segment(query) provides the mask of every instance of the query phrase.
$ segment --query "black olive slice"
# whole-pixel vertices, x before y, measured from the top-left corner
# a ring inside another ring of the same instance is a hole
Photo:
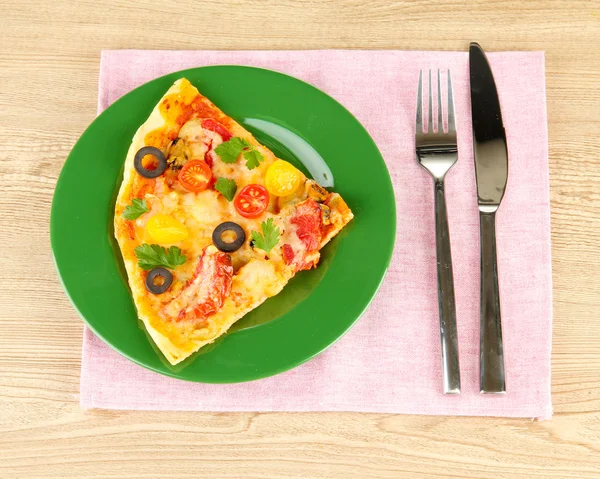
[[[213,232],[212,236],[212,240],[215,246],[220,250],[224,252],[233,252],[239,249],[244,243],[246,236],[242,227],[236,223],[232,222],[224,222],[217,226]],[[234,241],[226,241],[222,238],[225,232],[232,232],[235,237]]]
[[[169,288],[173,281],[173,277],[172,273],[168,270],[164,268],[160,267],[156,267],[150,271],[147,275],[146,280],[146,287],[148,291],[154,294],[162,294]]]
[[[164,173],[167,166],[167,162],[165,156],[161,150],[155,147],[150,146],[146,146],[139,149],[134,158],[134,166],[136,170],[142,177],[149,178],[156,178]],[[154,169],[148,169],[143,166],[142,159],[147,155],[152,155],[157,159],[158,163],[157,167]]]

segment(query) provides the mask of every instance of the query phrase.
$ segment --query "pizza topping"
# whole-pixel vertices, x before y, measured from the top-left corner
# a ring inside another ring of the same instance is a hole
[[[230,254],[219,251],[214,245],[209,245],[204,250],[196,268],[193,276],[179,295],[170,303],[166,306],[164,311],[168,317],[174,318],[178,321],[186,320],[196,322],[202,322],[221,308],[231,289],[233,270]]]
[[[283,258],[286,265],[291,265],[293,262],[295,255],[292,246],[288,244],[284,244],[282,247],[283,254]]]
[[[218,134],[222,137],[223,141],[226,142],[230,140],[233,135],[222,125],[214,119],[206,119],[202,121],[201,126],[206,129],[214,132]]]
[[[228,141],[223,143],[215,148],[215,152],[220,158],[224,163],[234,163],[245,148],[249,148],[251,146],[249,142],[243,138],[237,137],[233,137]]]
[[[212,178],[212,172],[209,166],[204,161],[198,160],[191,160],[185,164],[178,175],[178,179],[181,185],[188,191],[197,193],[204,190],[209,184]]]
[[[321,209],[315,200],[309,198],[296,206],[296,212],[294,216],[291,220],[291,223],[297,226],[296,234],[305,246],[308,252],[314,251],[318,249],[321,241],[321,225],[322,221],[321,214]]]
[[[143,202],[144,201],[148,209],[147,213],[143,214],[134,221],[135,227],[143,229],[149,219],[153,216],[158,213],[162,213],[164,209],[164,205],[162,200],[154,194],[147,193],[144,198]],[[160,178],[155,181],[158,182]]]
[[[149,146],[145,146],[136,152],[134,159],[134,166],[136,170],[142,177],[149,178],[156,178],[164,173],[167,166],[167,162],[165,156],[161,150],[155,147]]]
[[[285,232],[282,239],[282,256],[286,265],[292,266],[294,271],[298,271],[307,270],[315,267],[319,259],[319,250],[323,236],[322,223],[322,205],[318,203],[312,198],[307,199],[294,205],[292,214],[288,217],[287,224],[285,224]]]
[[[184,241],[188,236],[188,231],[185,225],[170,215],[162,214],[155,214],[146,222],[145,231],[148,237],[154,242],[162,244],[169,244]]]
[[[294,166],[287,162],[282,160],[277,160],[272,164],[270,165],[266,172],[265,183],[267,190],[272,194],[276,196],[287,196],[292,194],[297,190],[300,185],[301,179],[301,174]]]
[[[179,131],[178,136],[179,138],[184,140],[187,144],[198,143],[205,143],[204,135],[204,131],[200,120],[196,119],[192,119],[184,124]]]
[[[122,215],[123,218],[127,220],[134,220],[138,218],[143,214],[149,211],[145,198],[144,200],[136,198],[134,198],[131,205],[126,206]]]
[[[256,184],[250,184],[241,189],[234,201],[234,206],[237,212],[242,216],[246,218],[253,219],[258,217],[265,211],[269,204],[269,194],[264,186]]]
[[[179,139],[183,141],[189,152],[187,158],[190,159],[202,159],[208,150],[211,142],[211,136],[216,136],[214,133],[206,130],[202,127],[201,120],[197,119],[193,119],[186,122],[179,131],[178,135]]]
[[[264,156],[252,145],[246,139],[238,137],[232,137],[231,139],[217,146],[214,150],[216,153],[224,163],[235,163],[240,155],[243,154],[247,168],[251,170],[259,166],[260,162],[264,161]]]
[[[331,224],[332,223],[331,218],[331,209],[325,204],[319,204],[319,206],[321,210],[321,222],[323,226],[326,226]]]
[[[253,246],[261,249],[268,253],[276,246],[279,241],[280,230],[274,223],[272,218],[268,218],[267,220],[262,222],[261,225],[262,234],[256,231],[251,231]]]
[[[168,155],[167,162],[168,166],[174,170],[180,170],[188,161],[191,155],[190,150],[185,141],[180,138],[176,138],[171,144],[168,151]]]
[[[244,151],[243,155],[246,162],[246,167],[251,170],[259,166],[260,162],[264,161],[264,156],[256,149],[254,148],[250,150]]]
[[[309,270],[316,266],[320,257],[318,252],[316,253],[312,253],[308,259],[307,259],[306,255],[298,254],[295,253],[294,250],[290,244],[284,244],[282,247],[282,253],[285,264],[289,266],[293,266],[294,271],[299,272],[297,271]]]
[[[327,198],[329,194],[327,190],[320,186],[316,181],[312,180],[306,180],[306,192],[308,197],[311,198],[320,203],[324,202]]]
[[[204,160],[211,169],[214,163],[214,160],[216,155],[213,150],[211,144],[211,148],[206,152],[204,156]]]
[[[230,203],[233,199],[237,189],[237,186],[235,180],[221,177],[216,180],[215,186],[215,190],[219,191]]]
[[[146,287],[148,291],[154,294],[161,294],[165,292],[171,285],[173,281],[173,277],[172,273],[168,270],[162,267],[158,267],[153,269],[147,274],[145,282]]]
[[[138,266],[144,270],[150,270],[156,267],[161,266],[167,268],[174,269],[178,266],[182,265],[186,262],[187,258],[186,256],[181,254],[182,253],[181,249],[175,246],[171,246],[168,250],[156,244],[142,244],[135,248],[134,252],[138,260]]]
[[[228,141],[232,136],[225,128],[225,127],[215,120],[210,119],[193,119],[184,124],[180,130],[178,137],[171,144],[168,150],[167,161],[170,168],[175,171],[179,171],[187,162],[194,159],[198,160],[203,159],[209,167],[212,167],[213,161],[218,158],[213,149],[224,141]]]
[[[224,252],[232,252],[236,251],[244,244],[246,237],[245,233],[242,227],[236,223],[232,222],[224,222],[217,226],[212,235],[212,240],[215,246],[220,250]]]

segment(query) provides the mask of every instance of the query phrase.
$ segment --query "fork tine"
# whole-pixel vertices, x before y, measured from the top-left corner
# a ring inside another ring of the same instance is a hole
[[[416,133],[423,133],[422,111],[423,113],[422,96],[422,70],[420,70],[419,75],[418,89],[417,96],[416,119]]]
[[[438,134],[443,133],[443,112],[442,105],[441,84],[441,80],[440,71],[438,68],[437,73],[437,78],[438,100],[437,104],[438,106],[438,123],[437,130]]]
[[[455,118],[454,106],[453,95],[452,83],[451,78],[451,73],[448,69],[448,92],[447,96],[448,102],[447,101],[448,107],[447,105],[448,117],[448,133],[456,133]]]
[[[433,102],[432,95],[431,69],[429,69],[429,77],[428,100],[428,134],[434,133],[433,132],[433,110],[432,106]]]

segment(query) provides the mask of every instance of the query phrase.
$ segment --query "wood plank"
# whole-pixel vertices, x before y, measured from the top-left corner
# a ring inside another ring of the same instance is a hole
[[[290,0],[151,1],[119,2],[33,0],[0,4],[3,27],[0,44],[0,127],[3,137],[0,159],[0,233],[5,294],[0,297],[0,478],[174,478],[185,477],[226,478],[506,478],[600,478],[600,166],[600,151],[597,138],[600,130],[600,6],[585,0],[482,1]],[[489,50],[546,50],[549,127],[554,290],[553,399],[556,415],[552,421],[334,413],[230,414],[80,410],[77,404],[82,324],[60,287],[50,253],[48,222],[53,189],[65,159],[76,140],[96,114],[100,49],[135,48],[182,49],[299,49],[344,48],[463,50],[473,38]]]

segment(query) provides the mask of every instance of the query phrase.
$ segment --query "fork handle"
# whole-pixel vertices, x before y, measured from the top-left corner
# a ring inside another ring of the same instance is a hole
[[[448,222],[443,179],[435,179],[435,205],[436,239],[437,270],[438,282],[438,299],[442,353],[443,385],[445,394],[460,394],[460,376],[457,333],[454,287],[450,243]]]
[[[500,306],[496,246],[495,219],[495,212],[480,212],[480,237],[481,259],[480,323],[480,393],[505,393],[505,376]]]

